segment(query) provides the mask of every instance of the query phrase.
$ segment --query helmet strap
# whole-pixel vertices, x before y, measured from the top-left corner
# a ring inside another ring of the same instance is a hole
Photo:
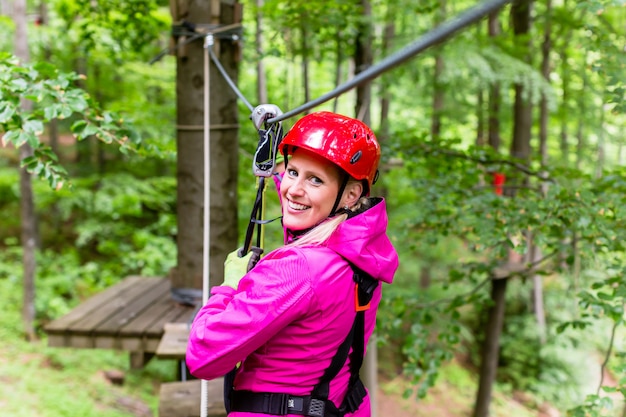
[[[338,194],[332,209],[328,217],[332,217],[338,214],[340,214],[344,212],[344,211],[343,207],[338,213],[337,210],[349,179],[349,176],[345,173],[343,173],[343,178],[339,188]]]

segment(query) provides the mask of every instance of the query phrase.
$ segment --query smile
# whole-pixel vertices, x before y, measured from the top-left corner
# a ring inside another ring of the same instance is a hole
[[[299,211],[303,211],[308,209],[311,207],[309,206],[304,205],[291,201],[292,200],[288,200],[288,204],[289,208],[295,210]]]

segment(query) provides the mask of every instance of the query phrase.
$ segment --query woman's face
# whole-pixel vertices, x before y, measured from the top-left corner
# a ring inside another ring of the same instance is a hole
[[[340,177],[340,171],[338,167],[325,159],[307,150],[299,148],[289,157],[287,166],[281,183],[280,190],[282,200],[283,226],[294,231],[303,230],[313,227],[329,216],[338,194]]]

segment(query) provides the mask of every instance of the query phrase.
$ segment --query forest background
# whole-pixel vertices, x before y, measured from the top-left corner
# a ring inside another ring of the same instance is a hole
[[[383,172],[374,192],[386,196],[390,213],[389,231],[402,259],[395,283],[387,287],[378,322],[379,370],[384,389],[403,393],[429,414],[434,401],[444,402],[437,415],[531,415],[624,416],[624,308],[626,289],[624,258],[625,140],[626,7],[623,0],[558,1],[544,0],[516,2],[372,81],[371,91],[351,91],[319,107],[361,117],[373,126],[384,148]],[[126,367],[119,353],[46,348],[43,326],[89,297],[129,275],[164,276],[176,263],[176,68],[169,55],[153,62],[169,44],[171,21],[167,2],[54,0],[28,3],[3,0],[0,6],[0,125],[3,134],[0,164],[0,292],[4,308],[0,321],[0,409],[8,415],[83,416],[149,415],[154,412],[159,383],[176,376],[171,364],[155,361],[142,371],[128,371],[124,388],[110,387],[98,378],[98,371]],[[471,1],[268,1],[246,2],[238,87],[252,103],[275,103],[285,112],[324,93],[472,6]],[[239,156],[239,230],[244,231],[255,192],[250,163],[258,139],[246,108],[239,107],[239,142],[230,149]],[[37,240],[24,240],[24,169],[32,173],[32,196]],[[280,244],[280,226],[269,225],[268,247]],[[27,40],[28,67],[18,40]],[[31,288],[26,285],[29,272],[36,277]],[[279,210],[274,203],[268,217]]]

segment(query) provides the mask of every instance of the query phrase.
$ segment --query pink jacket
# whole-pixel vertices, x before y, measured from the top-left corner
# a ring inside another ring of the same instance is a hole
[[[391,283],[398,264],[397,254],[386,234],[387,220],[385,202],[378,198],[375,205],[365,212],[343,222],[324,246],[285,246],[271,252],[261,259],[255,267],[242,278],[236,291],[226,286],[214,287],[207,303],[198,313],[192,324],[186,358],[187,365],[194,376],[205,379],[213,379],[224,375],[238,363],[242,363],[235,379],[235,389],[259,392],[276,392],[297,395],[309,395],[353,325],[355,310],[353,273],[348,260],[380,281]],[[348,360],[330,386],[330,399],[339,407],[346,393],[349,376]],[[372,300],[370,309],[365,314],[365,344],[374,330],[376,314],[382,289],[379,284]],[[367,396],[359,410],[351,416],[370,417],[370,403]],[[231,412],[232,417],[260,417],[259,413]]]

